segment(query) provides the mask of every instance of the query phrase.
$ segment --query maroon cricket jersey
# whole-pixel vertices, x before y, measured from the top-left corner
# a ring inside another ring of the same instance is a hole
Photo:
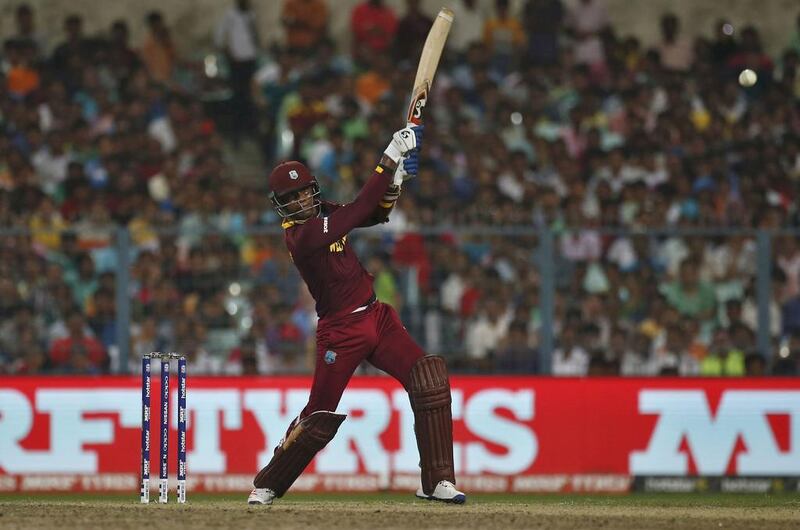
[[[367,303],[373,293],[373,277],[363,267],[347,239],[348,233],[358,226],[368,226],[391,181],[393,170],[378,166],[353,202],[343,206],[323,201],[320,216],[301,221],[284,221],[286,246],[294,263],[316,302],[316,311],[319,318],[345,314]]]

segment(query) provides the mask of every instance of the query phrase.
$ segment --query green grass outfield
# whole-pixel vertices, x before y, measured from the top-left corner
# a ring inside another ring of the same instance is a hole
[[[470,530],[533,528],[563,530],[576,528],[633,529],[669,529],[720,528],[740,530],[755,528],[759,530],[800,528],[800,494],[714,494],[548,495],[472,494],[465,506],[456,506],[420,500],[408,494],[388,493],[360,494],[290,494],[270,506],[247,506],[245,494],[190,494],[186,505],[175,504],[173,494],[169,505],[140,505],[136,493],[125,494],[0,494],[0,529],[55,528],[62,530],[74,528],[168,528],[172,530],[211,528],[253,528],[274,530],[291,528],[402,529],[424,530],[428,528]]]

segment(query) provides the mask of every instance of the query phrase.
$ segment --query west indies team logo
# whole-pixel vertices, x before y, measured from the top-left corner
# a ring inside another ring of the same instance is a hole
[[[289,175],[292,180],[295,180],[299,178],[299,175],[297,171],[293,169],[289,171]]]
[[[327,350],[324,356],[324,361],[328,364],[333,364],[336,360],[337,355],[334,351],[330,350]]]

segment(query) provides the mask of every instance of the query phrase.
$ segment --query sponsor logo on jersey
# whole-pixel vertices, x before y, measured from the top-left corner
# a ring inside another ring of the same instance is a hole
[[[330,350],[327,350],[324,356],[324,360],[328,365],[333,364],[336,360],[337,355],[334,351]]]
[[[323,233],[328,233],[328,217],[324,217],[323,220]]]

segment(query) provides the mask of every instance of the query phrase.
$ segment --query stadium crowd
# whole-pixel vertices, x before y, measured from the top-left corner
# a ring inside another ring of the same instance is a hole
[[[420,176],[408,182],[389,224],[365,231],[354,241],[375,277],[377,297],[398,306],[410,330],[428,351],[447,356],[453,371],[480,373],[552,373],[556,375],[797,375],[800,367],[800,244],[791,230],[800,226],[800,21],[779,57],[765,54],[756,26],[736,27],[720,17],[713,38],[683,34],[677,16],[662,15],[660,43],[648,48],[613,25],[601,0],[528,0],[517,14],[502,0],[491,7],[464,0],[455,2],[456,20],[433,90]],[[221,19],[214,36],[231,91],[225,112],[203,99],[218,75],[178,54],[167,21],[157,11],[146,15],[146,40],[133,47],[124,19],[98,35],[84,35],[80,14],[65,18],[63,42],[49,42],[36,30],[36,13],[26,4],[16,10],[17,32],[3,43],[0,108],[0,373],[98,373],[134,369],[140,353],[175,349],[188,354],[194,374],[309,372],[315,324],[313,304],[285,251],[263,179],[253,182],[233,177],[226,141],[237,151],[245,141],[259,144],[265,169],[283,157],[305,160],[319,178],[326,198],[349,202],[370,173],[384,140],[397,125],[413,81],[419,49],[432,21],[413,0],[400,13],[376,0],[362,2],[351,11],[351,43],[336,43],[327,33],[330,5],[322,0],[284,0],[282,14],[287,40],[262,43],[248,2],[238,0]],[[770,310],[773,350],[767,358],[756,352],[756,229],[773,230]],[[538,365],[542,260],[552,260],[555,272],[555,349],[548,369]],[[131,299],[131,367],[118,365],[117,299]],[[131,292],[119,298],[116,280],[120,226],[131,234]],[[542,230],[555,235],[554,253],[543,251]]]

